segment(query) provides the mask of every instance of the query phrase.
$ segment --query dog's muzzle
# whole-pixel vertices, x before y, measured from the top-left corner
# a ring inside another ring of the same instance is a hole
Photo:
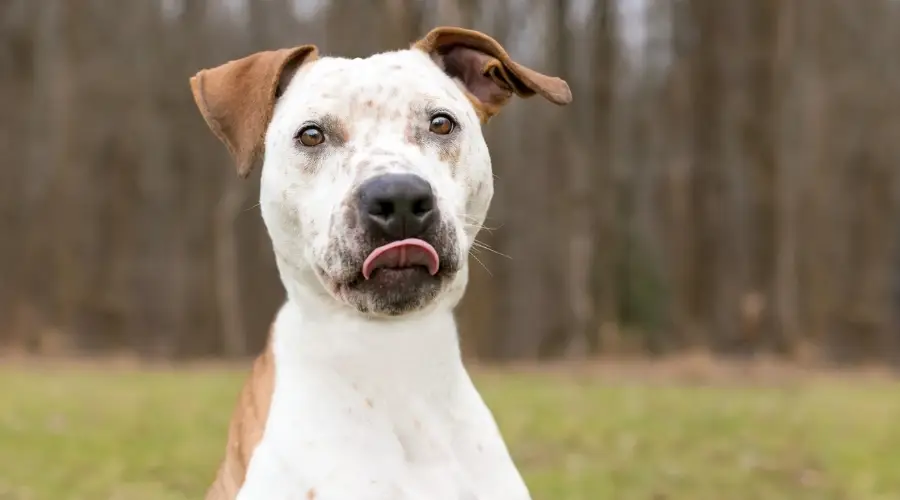
[[[423,178],[412,174],[382,174],[369,179],[362,183],[354,193],[355,214],[350,214],[354,220],[359,251],[346,264],[353,268],[353,279],[347,280],[342,288],[344,298],[364,312],[373,312],[397,315],[423,307],[437,296],[444,282],[458,271],[460,264],[457,255],[455,234],[441,216],[432,186]]]
[[[368,280],[373,274],[396,270],[410,269],[425,270],[432,276],[436,275],[440,267],[440,259],[433,245],[425,239],[440,217],[432,189],[429,183],[420,177],[410,174],[386,174],[372,178],[361,185],[357,191],[360,222],[369,240],[386,242],[373,249],[364,262],[362,270],[363,277]]]

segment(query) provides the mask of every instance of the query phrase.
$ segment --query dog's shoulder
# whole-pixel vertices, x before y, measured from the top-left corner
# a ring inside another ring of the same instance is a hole
[[[244,481],[251,458],[256,447],[262,439],[268,417],[274,385],[275,367],[274,355],[272,349],[270,331],[270,340],[264,351],[257,357],[252,367],[251,372],[241,391],[229,425],[228,441],[224,459],[219,467],[215,481],[207,492],[206,500],[230,500],[236,497]]]

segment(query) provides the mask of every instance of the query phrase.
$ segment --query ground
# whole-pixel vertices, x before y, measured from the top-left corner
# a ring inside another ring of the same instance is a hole
[[[778,500],[871,500],[900,498],[900,382],[883,376],[809,373],[772,367],[673,369],[664,363],[596,364],[584,367],[518,367],[474,369],[476,382],[493,410],[536,500]],[[138,369],[98,365],[0,362],[0,500],[166,500],[201,498],[222,453],[228,417],[245,373],[242,367],[216,366]]]

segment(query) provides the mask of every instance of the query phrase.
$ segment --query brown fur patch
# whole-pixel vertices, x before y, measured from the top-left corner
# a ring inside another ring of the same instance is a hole
[[[486,57],[477,60],[480,66],[477,70],[485,77],[500,83],[511,92],[524,98],[540,95],[554,104],[563,105],[571,103],[572,95],[568,85],[564,80],[543,74],[514,61],[498,41],[479,31],[455,27],[439,27],[432,30],[424,37],[413,44],[413,48],[419,49],[428,54],[444,57],[455,48],[464,48],[480,52]]]
[[[404,135],[406,142],[412,145],[418,145],[418,134],[416,130],[415,124],[411,121],[409,121],[406,126]]]
[[[262,438],[268,416],[274,384],[274,356],[271,349],[271,339],[272,331],[270,331],[270,340],[265,350],[254,362],[251,373],[240,394],[229,428],[225,457],[218,470],[216,479],[207,492],[205,500],[234,500],[244,482],[248,466],[256,447]]]
[[[452,143],[441,144],[439,151],[439,159],[450,166],[451,173],[454,177],[457,172],[461,154],[461,149],[456,142],[450,142]]]
[[[261,52],[209,69],[202,70],[189,80],[195,102],[208,126],[217,138],[225,145],[235,162],[239,176],[245,177],[262,163],[264,152],[264,137],[272,116],[282,75],[303,64],[317,59],[317,48],[311,44],[289,49]]]
[[[329,115],[322,119],[322,125],[326,128],[326,132],[331,134],[334,138],[339,140],[342,145],[350,140],[350,129],[344,121],[337,117]]]
[[[411,47],[427,53],[444,72],[464,85],[467,97],[473,105],[482,124],[498,113],[513,94],[523,98],[539,95],[558,106],[571,103],[572,97],[568,84],[564,80],[543,74],[515,62],[496,40],[478,31],[452,27],[440,27],[434,29]]]
[[[482,102],[468,91],[466,91],[465,95],[475,110],[477,116],[482,124],[486,124],[490,119],[500,111],[500,106],[493,106]]]

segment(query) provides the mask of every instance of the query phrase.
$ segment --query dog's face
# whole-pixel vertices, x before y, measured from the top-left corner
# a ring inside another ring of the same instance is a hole
[[[538,93],[561,105],[572,99],[564,81],[544,76],[514,63],[495,41],[477,32],[444,27],[433,32],[408,50],[383,53],[363,59],[317,58],[314,46],[260,54],[208,71],[217,72],[235,64],[224,78],[232,84],[218,104],[212,102],[220,84],[202,72],[192,80],[195,97],[211,127],[231,150],[243,175],[258,162],[262,164],[260,205],[286,286],[328,297],[366,314],[396,316],[443,303],[456,304],[467,281],[467,256],[487,212],[493,192],[491,161],[480,127],[515,93],[526,97]],[[242,123],[230,108],[249,107],[250,121],[262,119],[264,125]]]
[[[321,286],[336,298],[364,312],[398,314],[424,307],[454,287],[479,226],[483,222],[493,191],[490,159],[478,116],[462,90],[422,51],[408,50],[358,59],[324,58],[304,66],[296,73],[275,107],[273,118],[267,130],[261,192],[261,210],[280,256],[293,267],[310,267]]]

